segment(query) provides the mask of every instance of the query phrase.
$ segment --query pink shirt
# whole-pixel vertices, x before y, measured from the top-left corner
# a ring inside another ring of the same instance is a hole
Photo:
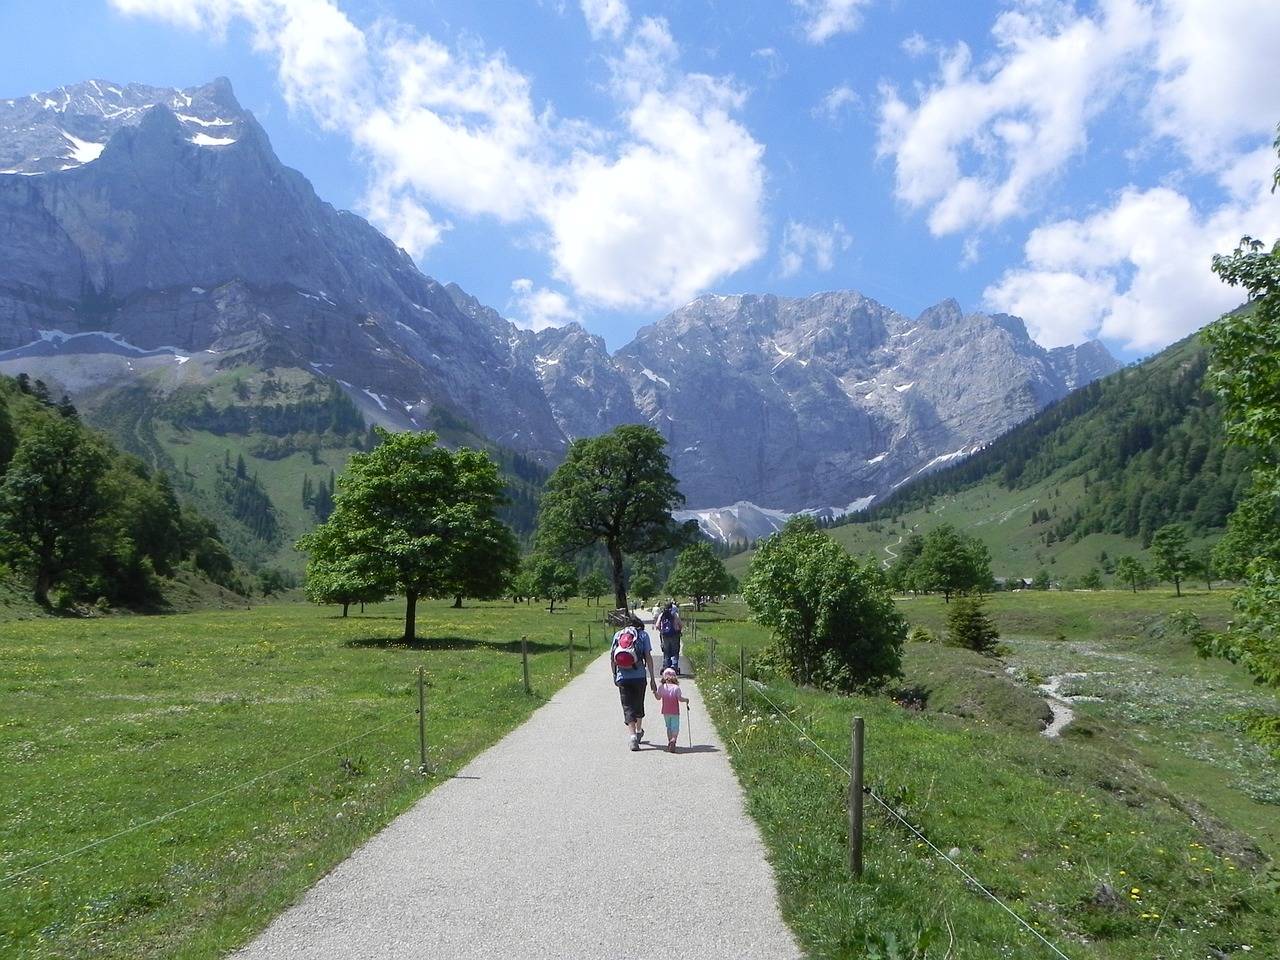
[[[662,704],[661,711],[663,715],[680,714],[680,701],[687,701],[679,685],[670,683],[659,683],[658,692],[661,698]]]

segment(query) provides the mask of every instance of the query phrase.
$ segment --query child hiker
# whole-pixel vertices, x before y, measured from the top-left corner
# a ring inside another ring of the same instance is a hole
[[[688,699],[680,688],[678,675],[675,669],[668,667],[662,671],[662,679],[654,695],[662,701],[661,711],[665,722],[668,742],[667,750],[675,753],[680,729],[680,703],[689,704]]]

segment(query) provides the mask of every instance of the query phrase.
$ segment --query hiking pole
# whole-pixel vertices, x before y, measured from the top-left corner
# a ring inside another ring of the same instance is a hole
[[[687,744],[690,749],[692,745],[691,740],[691,723],[689,722],[690,712],[690,706],[688,702],[686,702],[686,720]]]

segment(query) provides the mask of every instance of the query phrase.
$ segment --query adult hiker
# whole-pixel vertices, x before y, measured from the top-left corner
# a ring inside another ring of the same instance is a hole
[[[682,625],[678,605],[672,599],[664,606],[657,619],[657,626],[663,658],[662,665],[664,669],[669,668],[679,672],[679,663],[681,643]]]
[[[643,722],[645,716],[646,676],[649,688],[656,693],[657,685],[650,639],[641,619],[633,617],[629,623],[621,628],[614,636],[610,657],[611,671],[620,696],[624,721],[629,731],[629,743],[631,751],[638,751],[644,735]]]

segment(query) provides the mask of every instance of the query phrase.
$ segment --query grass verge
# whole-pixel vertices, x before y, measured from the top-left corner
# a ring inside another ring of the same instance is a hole
[[[540,609],[488,603],[465,607],[420,603],[416,645],[401,643],[402,606],[388,605],[345,618],[309,605],[256,606],[254,610],[92,620],[42,619],[0,624],[0,691],[6,707],[0,727],[0,753],[7,771],[0,803],[0,954],[7,958],[215,958],[246,941],[372,834],[528,716],[570,677],[568,633],[575,631],[575,672],[604,647],[595,609],[582,606],[551,615]],[[419,772],[418,667],[425,667],[428,774]],[[528,637],[530,694],[525,692],[519,637]],[[593,630],[595,651],[584,648]]]
[[[908,645],[905,684],[930,692],[923,709],[904,709],[886,697],[838,697],[781,683],[745,683],[737,676],[738,650],[760,649],[768,639],[730,612],[704,618],[694,655],[705,661],[709,641],[716,641],[718,667],[698,680],[769,848],[786,917],[811,958],[1105,958],[1109,960],[1184,960],[1267,955],[1280,940],[1280,872],[1275,863],[1276,804],[1269,793],[1251,794],[1250,783],[1276,782],[1280,764],[1226,717],[1245,703],[1275,703],[1274,694],[1255,689],[1231,665],[1196,658],[1187,641],[1165,629],[1164,598],[1066,594],[993,600],[991,608],[1010,649],[1002,662],[931,644]],[[865,717],[867,785],[864,876],[856,880],[849,871],[847,800],[851,718]],[[1100,699],[1076,702],[1077,720],[1056,740],[1041,736],[1034,682],[1056,671],[1079,673]],[[912,620],[937,629],[946,616],[940,599],[903,604]]]

